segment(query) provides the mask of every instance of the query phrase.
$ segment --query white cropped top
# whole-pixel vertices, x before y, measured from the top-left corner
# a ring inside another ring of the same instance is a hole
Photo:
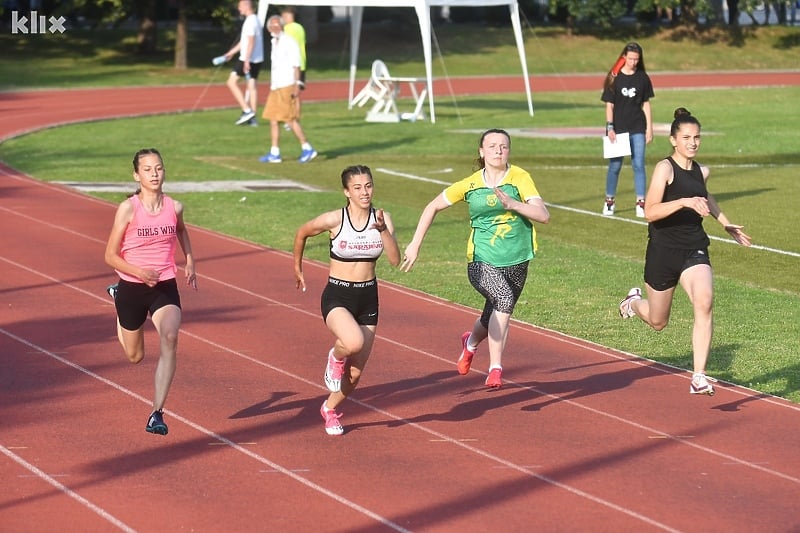
[[[371,207],[369,216],[365,225],[362,229],[355,229],[349,217],[348,209],[344,206],[342,214],[342,224],[338,232],[330,241],[330,258],[345,262],[360,261],[376,261],[383,251],[383,244],[380,232],[372,227],[376,222],[375,209]]]

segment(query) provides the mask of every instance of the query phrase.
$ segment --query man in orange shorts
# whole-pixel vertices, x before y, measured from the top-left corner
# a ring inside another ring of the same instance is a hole
[[[271,148],[269,152],[260,158],[261,163],[280,163],[282,160],[279,143],[281,122],[287,123],[301,144],[301,154],[297,161],[304,164],[318,156],[317,152],[307,140],[299,121],[300,115],[299,103],[301,54],[297,42],[283,32],[284,22],[280,16],[274,15],[267,20],[267,28],[272,38],[270,90],[262,117],[270,121]]]

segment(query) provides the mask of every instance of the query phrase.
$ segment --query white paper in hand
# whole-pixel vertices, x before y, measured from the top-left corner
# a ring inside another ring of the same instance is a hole
[[[631,152],[629,133],[618,133],[616,136],[616,142],[612,143],[607,135],[603,137],[603,151],[605,159],[632,155]]]

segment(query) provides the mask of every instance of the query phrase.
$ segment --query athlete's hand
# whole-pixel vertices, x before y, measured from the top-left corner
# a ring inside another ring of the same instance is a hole
[[[376,221],[375,223],[371,225],[371,228],[381,232],[385,231],[387,228],[385,221],[384,214],[384,209],[376,209],[375,213]]]
[[[694,197],[690,198],[686,198],[685,207],[692,209],[698,213],[702,217],[708,216],[710,212],[707,199],[703,197]]]
[[[187,285],[193,288],[194,290],[198,290],[197,278],[196,274],[193,268],[190,269],[188,265],[185,269],[185,274]]]
[[[154,287],[158,283],[160,276],[159,272],[155,270],[149,269],[142,269],[138,277],[149,287]]]
[[[419,246],[417,246],[412,243],[407,246],[403,255],[402,261],[399,267],[401,271],[405,272],[409,272],[412,268],[418,258]]]
[[[502,205],[506,209],[511,209],[513,205],[516,200],[507,194],[498,187],[494,187],[493,191]]]
[[[295,274],[296,284],[296,289],[301,290],[303,291],[301,292],[306,292],[306,285],[304,280],[304,276],[302,272],[297,272],[296,270]]]
[[[724,228],[734,239],[738,244],[745,246],[751,246],[751,237],[743,232],[743,227],[745,226],[729,224],[724,227]]]

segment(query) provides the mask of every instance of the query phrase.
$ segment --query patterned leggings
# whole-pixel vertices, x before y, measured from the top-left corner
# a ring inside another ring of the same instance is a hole
[[[480,319],[481,324],[488,329],[489,319],[493,311],[511,314],[523,290],[527,277],[529,262],[525,262],[506,267],[496,267],[486,263],[478,262],[472,262],[467,265],[468,279],[472,285],[486,300]]]

